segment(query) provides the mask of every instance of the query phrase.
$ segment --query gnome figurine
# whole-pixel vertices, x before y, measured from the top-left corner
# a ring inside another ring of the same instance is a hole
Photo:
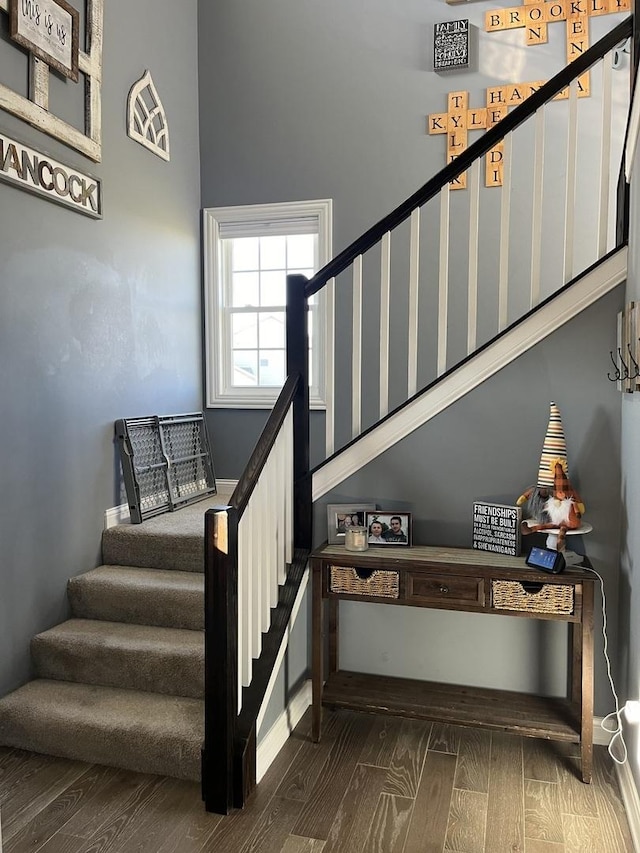
[[[557,530],[556,550],[564,550],[566,530],[579,529],[585,509],[582,499],[569,482],[565,438],[559,408],[551,401],[549,422],[540,460],[537,484],[528,488],[517,500],[518,507],[526,503],[529,515],[536,523],[532,526],[526,520],[522,524],[522,533],[527,534],[545,530]]]

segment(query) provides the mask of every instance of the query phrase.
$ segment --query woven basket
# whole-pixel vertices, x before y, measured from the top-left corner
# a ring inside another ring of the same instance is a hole
[[[495,609],[569,615],[574,613],[574,587],[570,585],[550,584],[542,584],[540,591],[528,591],[519,581],[493,580],[492,585],[492,605]]]
[[[396,571],[380,570],[374,570],[369,577],[360,577],[355,569],[350,567],[330,566],[330,591],[336,593],[397,599],[399,595],[399,575]]]

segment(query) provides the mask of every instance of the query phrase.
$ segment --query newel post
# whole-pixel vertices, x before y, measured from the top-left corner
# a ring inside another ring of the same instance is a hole
[[[286,318],[287,358],[287,372],[289,376],[297,374],[300,378],[293,402],[293,435],[294,483],[294,547],[310,550],[312,542],[312,518],[311,481],[309,467],[309,442],[310,438],[309,407],[308,303],[304,290],[307,279],[304,275],[287,275],[287,313]]]
[[[233,754],[238,712],[237,650],[238,598],[237,588],[238,514],[233,506],[210,508],[205,514],[205,718],[204,745],[202,753],[202,796],[207,811],[228,815],[233,803]]]

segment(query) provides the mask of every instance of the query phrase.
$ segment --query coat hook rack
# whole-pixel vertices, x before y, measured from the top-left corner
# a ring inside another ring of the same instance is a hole
[[[607,373],[608,380],[616,383],[619,390],[629,393],[640,390],[640,302],[629,302],[617,316],[617,348],[609,353],[614,370]]]

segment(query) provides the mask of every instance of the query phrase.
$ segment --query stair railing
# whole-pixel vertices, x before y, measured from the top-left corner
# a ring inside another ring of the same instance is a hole
[[[202,757],[202,792],[207,810],[227,814],[232,806],[242,807],[256,783],[256,728],[298,592],[303,579],[311,543],[311,504],[308,449],[309,439],[308,348],[305,299],[300,276],[288,283],[287,335],[287,379],[246,468],[227,506],[211,509],[205,514],[205,736]]]
[[[255,783],[256,725],[312,545],[312,500],[309,437],[308,349],[307,318],[309,298],[325,287],[330,324],[339,298],[352,317],[350,366],[337,363],[336,329],[329,325],[327,361],[336,375],[351,375],[351,380],[327,398],[325,460],[318,467],[337,458],[339,450],[352,444],[376,422],[382,421],[419,394],[432,378],[421,375],[421,338],[429,339],[435,379],[507,327],[515,313],[524,314],[550,295],[543,290],[544,152],[546,104],[568,92],[567,144],[564,169],[561,285],[625,241],[628,227],[624,211],[615,228],[610,214],[617,196],[624,198],[624,185],[611,188],[612,138],[610,134],[612,99],[622,97],[612,89],[611,56],[613,49],[632,34],[632,18],[628,18],[525,100],[403,203],[340,253],[308,281],[304,276],[287,276],[287,380],[229,505],[205,514],[205,736],[202,767],[203,798],[208,810],[226,814],[232,806],[242,806]],[[590,173],[597,174],[593,238],[576,241],[579,176],[578,159],[578,78],[598,64],[601,71],[599,156]],[[481,225],[487,218],[480,211],[480,159],[493,150],[501,151],[504,182],[492,215],[498,224],[496,264],[493,275],[495,311],[488,330],[481,330]],[[527,124],[533,127],[531,218],[529,264],[510,264],[510,209],[518,197],[514,133]],[[372,379],[365,371],[363,330],[369,323],[362,295],[371,278],[379,282],[378,324],[374,338],[377,409],[364,415],[362,401],[371,397]],[[469,169],[466,213],[469,227],[464,243],[467,264],[463,274],[456,268],[450,209],[459,205],[450,188]],[[390,318],[392,284],[395,297],[403,283],[408,345],[400,367],[402,394],[397,397],[397,374],[389,357],[398,351]],[[466,326],[461,352],[452,344],[449,323],[463,284]],[[424,333],[419,312],[435,274],[435,296],[427,314],[435,318],[435,334]],[[351,413],[345,435],[337,437],[336,411],[343,405]],[[527,267],[526,295],[510,285],[510,278]],[[392,266],[392,235],[409,250]],[[438,257],[430,275],[424,275],[424,257]],[[427,204],[433,200],[436,217],[425,215]],[[335,288],[345,278],[352,294]],[[627,84],[623,100],[626,107],[630,90]],[[582,249],[593,245],[591,256]],[[408,234],[399,233],[408,222]]]
[[[615,211],[618,188],[612,178],[620,163],[630,88],[630,72],[611,68],[614,49],[632,34],[632,18],[628,18],[517,106],[410,197],[341,252],[305,284],[307,299],[324,289],[328,304],[342,322],[329,328],[327,362],[333,370],[333,389],[327,397],[325,449],[315,468],[315,472],[364,433],[421,393],[425,388],[626,240],[623,228],[616,234]],[[502,163],[502,187],[482,187],[483,157],[491,154]],[[466,173],[468,189],[454,189]],[[557,144],[563,134],[567,144]],[[440,144],[437,135],[429,144]]]

